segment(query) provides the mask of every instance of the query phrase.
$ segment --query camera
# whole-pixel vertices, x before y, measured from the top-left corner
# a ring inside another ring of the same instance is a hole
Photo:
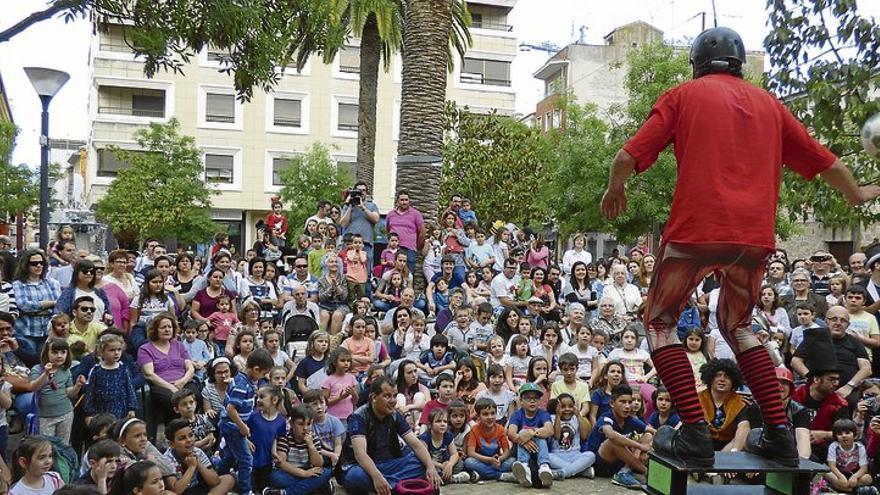
[[[351,206],[357,206],[363,202],[363,195],[361,191],[355,188],[345,190],[346,199],[346,203]]]
[[[880,412],[880,403],[877,396],[873,396],[868,398],[864,399],[867,407],[867,416],[872,417],[877,416]]]

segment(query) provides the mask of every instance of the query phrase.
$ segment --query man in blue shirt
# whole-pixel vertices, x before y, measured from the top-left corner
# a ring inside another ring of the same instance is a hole
[[[366,182],[359,181],[355,184],[355,188],[360,194],[360,198],[347,196],[345,202],[339,222],[345,230],[343,234],[349,233],[361,235],[368,258],[368,271],[372,270],[373,265],[375,226],[380,220],[379,210],[368,195],[368,188]]]
[[[348,419],[348,431],[340,460],[341,470],[338,478],[349,494],[363,494],[374,492],[380,495],[390,495],[400,481],[415,478],[426,478],[437,490],[442,483],[425,445],[414,434],[405,418],[396,409],[397,386],[388,376],[374,380],[370,387],[370,402],[357,409]],[[403,439],[409,449],[403,451],[398,438]]]

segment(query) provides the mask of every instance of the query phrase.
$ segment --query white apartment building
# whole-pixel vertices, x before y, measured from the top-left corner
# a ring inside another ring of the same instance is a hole
[[[164,122],[175,116],[180,121],[183,133],[194,137],[204,159],[205,179],[220,192],[213,198],[213,216],[218,223],[227,227],[235,245],[246,246],[254,242],[254,224],[269,211],[269,198],[280,190],[277,172],[291,156],[306,151],[315,141],[326,144],[340,167],[356,168],[359,47],[356,39],[327,66],[313,56],[300,72],[287,67],[273,93],[257,91],[249,103],[237,101],[231,77],[218,72],[222,53],[204,50],[183,67],[183,75],[163,71],[150,80],[143,75],[143,65],[126,44],[123,25],[110,24],[94,35],[90,58],[91,78],[89,113],[90,132],[85,190],[86,204],[92,204],[103,195],[119,170],[126,166],[105,148],[112,145],[125,149],[138,149],[132,134],[152,122]],[[517,0],[475,0],[468,3],[474,20],[471,29],[473,45],[448,78],[447,98],[478,113],[497,109],[500,114],[514,114],[514,92],[511,86],[510,68],[518,49],[515,31],[507,23],[507,17]],[[399,120],[401,80],[401,62],[398,56],[387,73],[380,71],[378,87],[376,165],[373,197],[383,214],[392,208]]]

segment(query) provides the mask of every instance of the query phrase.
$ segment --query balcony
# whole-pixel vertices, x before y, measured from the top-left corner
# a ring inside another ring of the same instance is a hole
[[[477,29],[493,30],[497,31],[512,32],[514,26],[503,23],[488,21],[480,21],[474,20],[470,27]]]
[[[508,79],[495,79],[487,77],[480,73],[465,73],[463,72],[460,79],[461,83],[470,84],[476,84],[496,86],[510,87],[512,82]]]
[[[103,86],[98,87],[98,114],[109,116],[134,117],[153,119],[162,119],[166,117],[166,95],[164,90],[114,86]]]

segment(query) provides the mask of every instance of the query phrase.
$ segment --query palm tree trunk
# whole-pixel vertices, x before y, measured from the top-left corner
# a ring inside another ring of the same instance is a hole
[[[374,190],[373,184],[374,178],[375,159],[377,104],[377,91],[381,44],[375,14],[370,14],[367,19],[361,35],[360,58],[360,71],[358,121],[357,180],[365,182],[368,186],[370,191]]]
[[[427,222],[436,221],[442,156],[444,116],[447,78],[449,33],[452,25],[451,0],[407,0],[403,36],[403,55],[400,130],[396,179],[397,190],[405,189],[409,192],[413,205],[422,212]]]

